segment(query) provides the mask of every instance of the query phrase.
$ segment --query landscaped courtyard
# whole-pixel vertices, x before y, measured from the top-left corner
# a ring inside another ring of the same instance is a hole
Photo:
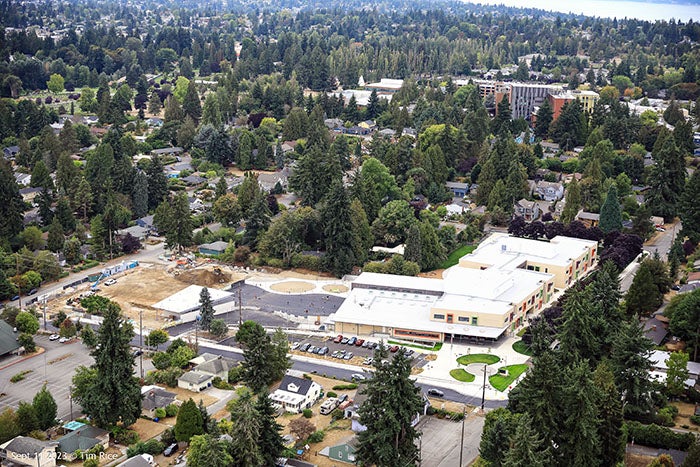
[[[490,385],[497,390],[502,392],[506,389],[523,373],[527,370],[528,366],[527,364],[516,364],[507,366],[501,367],[498,374],[492,375],[489,379]]]

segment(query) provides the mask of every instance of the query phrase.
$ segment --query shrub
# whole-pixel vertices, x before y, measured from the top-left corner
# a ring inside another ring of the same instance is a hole
[[[174,430],[172,427],[167,429],[161,434],[161,442],[165,445],[169,445],[177,442],[175,437]]]
[[[294,254],[291,259],[291,263],[292,267],[297,268],[301,268],[316,271],[323,271],[323,258],[317,256],[301,254]]]
[[[116,443],[126,445],[130,445],[135,444],[138,440],[138,435],[136,431],[127,429],[119,426],[112,427],[111,433],[113,438]]]
[[[627,435],[627,439],[634,439],[635,443],[647,446],[668,449],[676,449],[685,451],[696,442],[693,433],[677,433],[668,428],[662,427],[656,424],[644,425],[638,422],[632,421],[624,423],[623,428]]]
[[[215,388],[225,390],[232,390],[235,388],[234,387],[225,381],[224,381],[219,377],[215,377],[213,381],[212,380],[212,384]]]
[[[242,368],[239,364],[229,370],[228,375],[228,379],[230,384],[235,384],[241,381],[242,377]]]
[[[323,441],[323,440],[325,436],[325,432],[321,430],[319,430],[311,434],[307,440],[308,443],[317,443]]]
[[[163,408],[157,408],[155,411],[155,417],[159,419],[162,419],[166,417],[167,415],[167,413],[165,409]]]
[[[86,460],[83,462],[83,467],[99,467],[99,460],[95,458],[91,458]]]
[[[693,424],[700,425],[700,416],[698,415],[692,415],[691,417],[690,415],[690,420]]]
[[[357,384],[353,383],[348,383],[350,384],[345,384],[333,386],[332,389],[335,390],[352,390],[357,389]]]
[[[139,442],[127,448],[127,457],[131,458],[132,457],[143,454],[149,454],[155,456],[162,453],[165,447],[163,442],[159,441],[156,439],[152,439],[145,442]]]
[[[335,421],[340,420],[345,418],[345,415],[343,410],[338,409],[334,409],[331,413],[331,417],[332,421]]]
[[[10,379],[11,382],[14,383],[24,380],[27,374],[31,373],[34,370],[25,370],[12,376]]]
[[[166,414],[168,417],[172,417],[177,415],[179,408],[176,404],[170,404],[165,408]]]
[[[337,393],[330,391],[327,393],[327,397],[331,398],[333,397],[337,397]]]
[[[304,409],[302,413],[305,418],[310,419],[313,415],[313,413],[311,409]]]

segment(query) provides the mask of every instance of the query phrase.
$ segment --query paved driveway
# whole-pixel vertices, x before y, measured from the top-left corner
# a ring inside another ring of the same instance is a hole
[[[422,437],[420,442],[422,457],[421,467],[459,467],[459,453],[461,441],[462,423],[431,417],[423,417],[417,428],[422,432]],[[478,450],[484,423],[484,417],[472,413],[467,415],[465,422],[464,436],[463,465],[468,465],[478,456]]]

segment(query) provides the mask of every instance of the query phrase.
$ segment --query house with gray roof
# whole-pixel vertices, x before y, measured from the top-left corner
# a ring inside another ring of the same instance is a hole
[[[0,319],[0,357],[17,351],[21,347],[17,340],[18,334],[14,332],[14,328],[6,322]]]
[[[269,396],[275,406],[280,407],[291,413],[299,413],[315,404],[320,397],[322,388],[319,384],[311,380],[296,377],[289,375],[285,375],[280,384],[279,388]]]
[[[210,375],[214,378],[217,377],[228,383],[228,371],[236,366],[236,364],[233,360],[227,359],[219,355],[215,358],[204,362],[194,367],[193,371],[204,374]]]
[[[151,154],[156,155],[169,155],[178,154],[182,152],[183,152],[183,148],[179,147],[169,147],[167,148],[155,149],[151,151]]]
[[[193,392],[200,392],[213,385],[214,375],[202,373],[195,371],[188,371],[178,378],[178,387],[189,390]]]
[[[150,467],[154,465],[154,460],[152,455],[148,454],[142,454],[133,457],[124,462],[117,465],[117,467]]]
[[[142,414],[154,418],[156,409],[168,407],[168,405],[176,403],[176,394],[157,386],[144,386],[141,388],[142,400]]]
[[[106,450],[109,444],[109,432],[101,428],[89,425],[84,425],[67,434],[58,440],[58,450],[66,460],[71,461],[77,459],[76,451],[86,451],[91,449],[100,444]]]
[[[198,250],[200,254],[213,256],[217,256],[224,253],[230,243],[222,241],[215,241],[215,242],[203,244],[199,246]]]
[[[43,467],[55,467],[57,454],[56,449],[58,444],[54,442],[41,441],[34,438],[22,436],[18,436],[0,446],[0,459],[3,459],[2,465],[9,465]]]

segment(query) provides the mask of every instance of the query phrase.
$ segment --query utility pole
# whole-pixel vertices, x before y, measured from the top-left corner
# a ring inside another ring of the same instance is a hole
[[[140,324],[140,345],[139,349],[140,349],[139,353],[140,363],[140,374],[142,380],[144,378],[143,365],[143,325],[142,318],[143,310],[141,309],[139,310]]]
[[[21,311],[22,308],[21,297],[21,279],[17,285],[18,289],[18,307]],[[16,253],[16,274],[18,278],[19,276],[19,253]]]
[[[242,325],[242,289],[240,285],[238,288],[238,293],[239,313],[239,330]]]
[[[47,298],[45,297],[43,300],[43,319],[44,323],[43,326],[45,331],[47,330],[46,315]]]
[[[463,415],[461,431],[460,456],[459,454],[459,467],[463,467],[463,457],[464,437],[465,425],[466,411],[466,407],[463,407]]]
[[[482,394],[481,411],[483,414],[484,410],[485,400],[486,380],[487,366],[488,365],[484,364],[484,374],[483,383]]]

